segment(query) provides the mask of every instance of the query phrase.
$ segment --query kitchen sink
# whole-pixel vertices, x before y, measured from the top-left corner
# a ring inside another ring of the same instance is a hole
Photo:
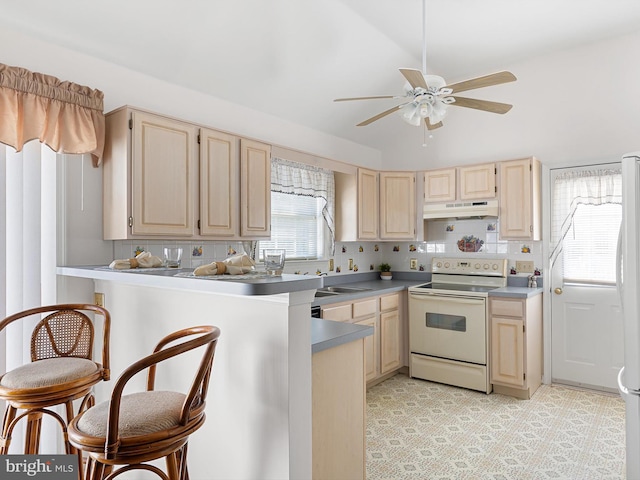
[[[316,299],[317,298],[321,297],[325,297],[339,295],[339,293],[337,292],[325,291],[321,290],[317,290],[315,294]]]
[[[324,287],[318,290],[320,291],[324,291],[336,293],[354,293],[364,291],[370,291],[372,288],[349,287],[343,286],[327,286],[329,287]]]
[[[321,288],[316,291],[315,297],[322,297],[333,296],[342,294],[355,293],[373,290],[370,288],[350,287],[342,286],[329,286]]]

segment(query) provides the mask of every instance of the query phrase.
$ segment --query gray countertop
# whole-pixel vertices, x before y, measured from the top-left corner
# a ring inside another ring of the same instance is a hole
[[[312,354],[342,345],[374,334],[374,327],[334,321],[312,318],[311,330],[312,348]]]
[[[70,266],[57,268],[57,274],[66,276],[113,281],[124,283],[214,293],[241,295],[271,295],[317,289],[323,287],[323,278],[315,275],[300,275],[284,274],[280,276],[268,276],[262,273],[235,276],[227,275],[220,275],[213,277],[196,277],[192,275],[192,269],[182,269],[178,270],[165,268],[119,270],[113,270],[105,266]]]
[[[370,276],[362,280],[348,282],[347,276],[341,278],[341,285],[368,289],[357,292],[353,292],[330,296],[316,298],[313,303],[314,306],[319,306],[347,301],[351,301],[376,295],[382,295],[399,291],[403,291],[409,287],[428,282],[430,278],[423,277],[409,278],[403,278],[395,279],[388,281],[383,281]],[[493,290],[488,294],[491,296],[495,296],[515,298],[526,298],[542,294],[543,288],[532,288],[517,286],[509,286]],[[325,286],[330,283],[326,280]],[[354,281],[358,278],[354,275]]]
[[[316,298],[312,305],[323,305],[359,299],[374,295],[381,295],[405,290],[409,287],[430,281],[429,273],[394,275],[394,279],[388,281],[380,280],[378,274],[368,273],[326,277],[327,276],[285,274],[277,277],[267,276],[262,273],[236,276],[224,275],[209,277],[194,277],[191,269],[176,270],[165,268],[118,270],[112,270],[105,266],[69,266],[57,268],[57,274],[66,276],[115,281],[124,283],[216,293],[242,295],[268,295],[318,289],[328,285],[345,285],[366,289],[361,291]],[[526,298],[541,294],[544,290],[540,287],[535,289],[517,286],[510,286],[490,291],[489,296],[497,296],[517,298]]]
[[[489,292],[489,296],[518,298],[527,298],[539,295],[543,293],[543,288],[540,287],[536,288],[522,287],[509,286],[497,289]]]

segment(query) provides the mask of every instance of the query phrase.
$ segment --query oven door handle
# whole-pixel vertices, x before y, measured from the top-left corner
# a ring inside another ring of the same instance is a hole
[[[424,293],[410,293],[411,297],[417,300],[436,300],[440,301],[442,300],[447,301],[452,303],[465,304],[485,304],[485,297],[466,297],[452,296],[442,295],[431,293]]]

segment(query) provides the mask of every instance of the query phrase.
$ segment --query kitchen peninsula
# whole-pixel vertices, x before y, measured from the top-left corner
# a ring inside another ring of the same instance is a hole
[[[188,271],[159,270],[155,272],[135,271],[114,271],[104,267],[58,267],[58,275],[93,282],[94,291],[104,294],[105,306],[112,314],[111,340],[112,378],[116,378],[123,369],[152,350],[157,340],[167,333],[193,325],[214,324],[222,330],[216,353],[207,403],[207,418],[203,427],[192,436],[189,447],[190,478],[196,480],[268,478],[287,479],[312,478],[312,335],[310,308],[316,289],[323,285],[321,276],[285,275],[281,277],[251,276],[237,280],[188,277]],[[184,365],[176,364],[170,373],[171,385],[191,381]],[[96,391],[97,401],[103,400],[113,386],[109,382]],[[365,328],[360,338],[372,333]]]

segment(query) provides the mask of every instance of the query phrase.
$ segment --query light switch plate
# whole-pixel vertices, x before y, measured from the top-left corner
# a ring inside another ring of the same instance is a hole
[[[534,273],[534,262],[532,261],[516,261],[516,271],[519,273]]]

